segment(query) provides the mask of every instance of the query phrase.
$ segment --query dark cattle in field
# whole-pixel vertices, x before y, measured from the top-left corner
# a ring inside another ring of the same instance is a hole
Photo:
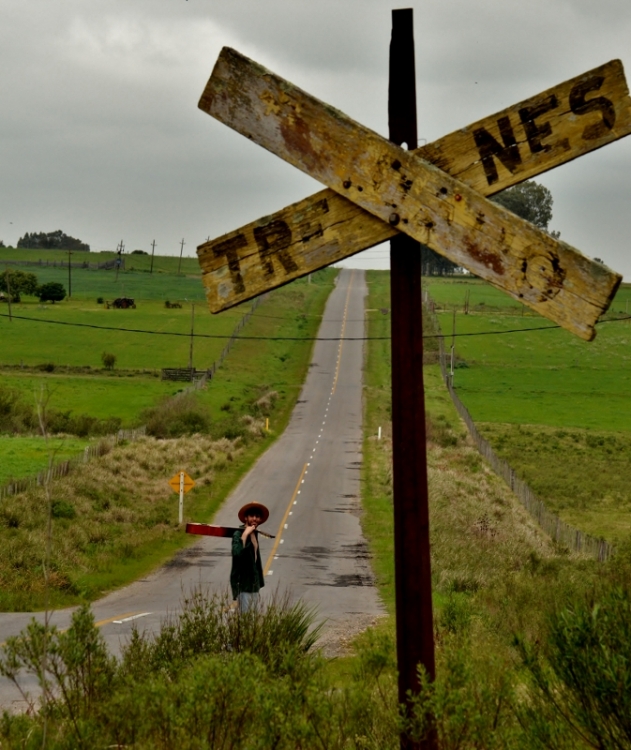
[[[121,297],[123,298],[118,298],[113,301],[112,305],[114,308],[121,309],[136,308],[135,300],[131,298]]]

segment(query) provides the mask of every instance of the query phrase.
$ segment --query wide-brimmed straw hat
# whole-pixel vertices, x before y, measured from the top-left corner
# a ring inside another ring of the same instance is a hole
[[[250,502],[242,507],[238,512],[238,516],[241,522],[245,523],[246,516],[252,512],[250,511],[258,511],[261,517],[261,524],[268,520],[269,515],[269,511],[267,507],[260,503],[256,502]]]

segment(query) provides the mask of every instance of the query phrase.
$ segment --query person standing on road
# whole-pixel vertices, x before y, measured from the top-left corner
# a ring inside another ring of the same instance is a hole
[[[264,579],[260,553],[257,528],[269,518],[269,510],[262,504],[255,502],[251,502],[242,507],[239,511],[238,515],[243,525],[233,534],[232,543],[232,564],[230,581],[233,597],[237,602],[241,613],[245,612],[258,605],[258,593],[264,585]]]

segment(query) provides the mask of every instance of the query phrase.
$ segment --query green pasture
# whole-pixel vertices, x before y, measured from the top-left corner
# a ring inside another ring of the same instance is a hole
[[[468,295],[469,312],[484,312],[503,311],[508,313],[519,310],[519,315],[530,316],[540,318],[539,315],[504,292],[479,279],[475,279],[464,276],[448,278],[429,277],[423,278],[423,287],[429,291],[430,295],[440,308],[463,310]],[[621,285],[610,308],[610,312],[631,314],[631,284],[627,283]]]
[[[130,583],[166,561],[177,550],[192,542],[177,525],[177,505],[165,481],[178,467],[185,466],[198,485],[187,497],[186,513],[189,520],[208,521],[239,480],[285,428],[305,378],[321,316],[337,271],[331,269],[312,275],[312,283],[298,282],[274,292],[265,299],[241,333],[246,336],[261,336],[257,341],[237,340],[217,374],[197,396],[210,410],[212,433],[165,440],[146,439],[125,446],[72,472],[66,479],[53,482],[51,489],[55,511],[53,542],[56,575],[49,591],[54,606],[67,606],[83,599],[92,599],[113,588]],[[41,562],[26,561],[24,555],[33,555],[33,538],[45,536],[46,522],[41,488],[33,488],[22,496],[13,496],[0,512],[0,544],[6,552],[0,560],[0,609],[42,608],[45,600]],[[164,383],[148,375],[59,375],[54,373],[40,375],[47,384],[66,382],[53,391],[49,407],[62,410],[72,408],[96,416],[119,416],[137,422],[142,407],[155,405],[162,395],[169,395],[182,388],[182,383]],[[7,437],[8,459],[1,462],[14,477],[18,473],[16,455],[29,443]],[[12,386],[21,378],[32,379],[31,388],[41,387],[40,376],[7,369],[2,376]],[[269,416],[269,430],[265,430],[265,418]],[[23,471],[33,473],[33,465]],[[101,473],[109,465],[107,476]]]
[[[157,300],[205,302],[204,288],[201,279],[201,271],[196,258],[182,258],[180,271],[180,261],[178,257],[166,256],[154,256],[153,274],[149,272],[151,260],[149,256],[125,254],[125,270],[100,270],[74,267],[70,268],[72,299],[95,300],[99,297],[111,301],[118,297],[126,296],[139,300]],[[68,253],[63,251],[41,251],[5,248],[0,248],[0,270],[11,269],[34,273],[40,283],[60,282],[68,292],[69,288]],[[117,255],[112,252],[95,253],[72,253],[72,263],[101,263],[114,259]],[[44,265],[17,265],[3,266],[2,260],[35,261]],[[55,266],[51,263],[64,264]]]
[[[569,523],[596,536],[618,543],[628,540],[631,534],[631,461],[631,431],[619,432],[494,423],[479,423],[478,427],[484,436],[493,446],[496,452],[511,465],[553,512]]]
[[[619,543],[631,534],[631,460],[631,322],[609,315],[597,327],[597,335],[593,342],[583,341],[534,313],[516,312],[509,297],[503,295],[503,308],[498,292],[477,279],[468,283],[434,279],[426,281],[432,297],[444,309],[437,314],[449,348],[454,317],[452,305],[456,305],[456,334],[462,334],[455,339],[456,361],[454,380],[456,391],[487,439],[555,513],[565,521],[586,532]],[[626,313],[631,295],[631,285],[622,285],[612,305],[614,314]],[[458,302],[466,285],[471,288],[470,313],[466,316]],[[541,327],[547,330],[524,330]]]
[[[55,461],[65,460],[81,452],[89,441],[72,437],[51,437],[47,442],[41,437],[18,437],[0,436],[0,487],[18,478],[34,475],[48,466],[49,456],[53,456]]]
[[[68,263],[68,252],[63,250],[46,250],[7,248],[0,248],[0,265],[5,261],[19,261],[25,264],[18,267],[26,271],[31,271],[39,275],[40,271],[44,271],[49,263]],[[179,267],[181,274],[192,274],[201,275],[200,269],[196,255],[192,257],[183,256],[180,264],[179,249],[172,255],[155,255],[153,265],[153,275],[162,273],[171,274],[177,274]],[[95,264],[102,263],[115,259],[118,255],[113,251],[104,251],[100,252],[72,252],[71,257],[71,264],[84,263]],[[127,250],[123,255],[127,272],[135,270],[149,273],[151,268],[151,255],[136,255]],[[41,264],[27,266],[25,262],[36,263]],[[72,267],[73,281],[75,271],[80,270]],[[67,264],[65,271],[67,280]],[[187,253],[189,246],[185,246]]]
[[[135,299],[137,303],[142,300],[178,301],[182,303],[191,302],[205,303],[205,295],[201,275],[166,273],[162,272],[151,274],[138,271],[121,271],[116,279],[116,272],[111,270],[90,270],[72,268],[72,300],[87,300],[95,302],[98,297],[110,302],[119,297],[130,297]],[[53,281],[61,283],[67,293],[69,288],[67,268],[18,268],[35,274],[40,284]],[[65,300],[61,303],[55,303],[55,307],[69,303]],[[25,300],[37,301],[26,296]]]
[[[36,373],[30,371],[3,371],[0,377],[3,385],[18,389],[26,401],[34,406],[41,400],[43,392],[48,408],[62,412],[70,412],[74,415],[86,414],[101,419],[112,417],[121,419],[124,429],[137,424],[140,412],[153,404],[162,397],[172,395],[182,389],[182,384],[170,381],[164,381],[152,375],[133,374],[117,376],[114,371],[113,375],[102,374],[87,375]]]
[[[58,365],[102,367],[101,355],[105,351],[115,354],[117,358],[116,367],[123,369],[157,369],[165,367],[187,367],[189,362],[191,319],[191,305],[185,303],[181,309],[168,309],[159,301],[141,301],[135,309],[119,310],[98,305],[95,299],[80,300],[74,299],[62,303],[42,305],[32,302],[12,305],[13,321],[9,321],[5,305],[0,318],[0,338],[3,342],[0,365],[37,365],[48,362]],[[193,365],[199,369],[206,369],[216,360],[239,320],[252,306],[247,303],[219,315],[212,316],[203,302],[195,307],[194,331],[199,336],[194,340]],[[149,333],[136,333],[121,329],[141,329]]]
[[[13,361],[0,370],[1,383],[22,393],[24,399],[34,407],[44,396],[51,410],[106,419],[111,416],[121,419],[123,427],[138,425],[143,410],[180,391],[187,384],[160,380],[158,366],[187,366],[191,337],[154,336],[34,323],[24,321],[0,319],[0,331],[6,346],[4,356],[11,351]],[[218,429],[252,411],[255,402],[273,391],[270,427],[276,435],[286,420],[303,382],[323,308],[337,272],[331,269],[313,275],[311,284],[301,280],[270,294],[258,307],[240,335],[255,338],[237,340],[215,377],[198,396],[210,409],[211,417]],[[190,326],[190,310],[168,310],[158,303],[146,303],[134,310],[106,310],[90,302],[71,302],[48,310],[52,319],[70,321],[98,320],[99,324],[126,316],[156,330],[187,330]],[[228,335],[252,304],[213,317],[203,306],[196,308],[195,332],[213,331]],[[194,363],[198,368],[207,367],[218,357],[227,340],[222,339],[194,339]],[[115,370],[105,371],[99,361],[103,350],[114,352],[118,358]],[[37,365],[51,361],[57,367],[51,372],[40,370]],[[22,469],[14,469],[12,459],[7,471],[14,476],[24,476]],[[30,314],[29,305],[18,305]],[[303,341],[281,340],[302,337]],[[23,360],[24,368],[14,365]],[[92,368],[79,370],[84,364]],[[58,337],[51,339],[51,330]]]
[[[240,404],[250,399],[257,393],[276,391],[283,398],[290,393],[298,394],[304,381],[298,376],[309,364],[314,341],[308,339],[316,334],[323,304],[329,292],[328,284],[318,286],[314,293],[314,286],[299,282],[295,282],[291,285],[271,293],[265,303],[258,307],[248,324],[245,333],[254,338],[237,341],[221,369],[216,388],[209,388],[202,396],[213,411],[220,410],[229,413],[240,408]],[[303,341],[282,340],[305,336]],[[274,338],[266,338],[273,326]],[[326,271],[326,278],[336,271]]]
[[[458,393],[476,421],[528,424],[608,430],[631,430],[631,403],[628,398],[631,385],[631,321],[609,320],[598,325],[596,340],[588,343],[559,328],[528,331],[522,329],[552,326],[546,319],[495,313],[490,315],[475,313],[467,315],[456,312],[456,367],[454,383]],[[439,319],[449,347],[453,321],[453,312],[439,313]]]

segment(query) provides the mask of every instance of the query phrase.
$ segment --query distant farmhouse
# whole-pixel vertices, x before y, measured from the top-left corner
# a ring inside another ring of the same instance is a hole
[[[31,249],[56,249],[89,252],[90,248],[88,244],[84,243],[79,240],[69,236],[60,230],[47,233],[26,233],[23,237],[18,240],[17,247]]]

